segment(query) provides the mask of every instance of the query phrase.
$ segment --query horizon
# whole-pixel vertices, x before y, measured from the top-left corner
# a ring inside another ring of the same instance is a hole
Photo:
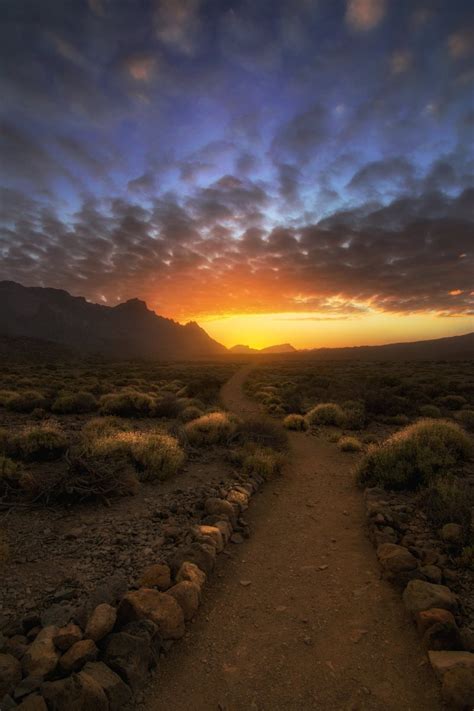
[[[207,0],[75,1],[67,6],[48,0],[39,9],[29,0],[2,6],[0,86],[2,90],[0,201],[1,279],[59,288],[110,307],[134,297],[144,300],[154,312],[180,322],[195,321],[227,348],[242,342],[257,349],[288,341],[298,349],[380,344],[456,336],[474,330],[474,150],[474,9],[468,0],[448,6],[416,0],[306,0],[251,3]]]

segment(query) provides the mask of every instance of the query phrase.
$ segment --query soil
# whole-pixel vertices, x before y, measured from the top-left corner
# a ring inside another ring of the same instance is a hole
[[[435,711],[442,708],[438,687],[414,628],[401,603],[399,593],[381,578],[376,556],[366,534],[363,499],[354,482],[355,455],[340,452],[326,437],[292,432],[290,460],[282,477],[266,485],[262,493],[255,496],[246,515],[252,529],[251,539],[231,549],[229,555],[220,555],[217,570],[207,587],[201,612],[181,643],[175,646],[161,662],[152,684],[135,708],[157,711],[301,711],[308,709],[367,711]],[[240,415],[251,415],[259,409],[242,394],[242,387],[251,366],[236,373],[222,390],[223,404]]]

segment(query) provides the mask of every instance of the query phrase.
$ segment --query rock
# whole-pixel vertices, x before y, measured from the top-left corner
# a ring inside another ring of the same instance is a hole
[[[168,589],[171,585],[171,572],[168,565],[159,563],[147,567],[139,580],[140,587],[155,587],[163,591]]]
[[[426,650],[460,650],[463,648],[460,634],[457,625],[450,621],[446,621],[433,624],[428,628],[423,636],[423,644]]]
[[[54,604],[42,613],[41,618],[41,623],[44,628],[49,627],[61,627],[67,625],[74,615],[74,613],[71,607],[58,604]]]
[[[454,523],[446,523],[441,529],[439,533],[442,540],[446,543],[454,545],[462,545],[464,536],[463,533],[463,529],[461,525]]]
[[[16,685],[21,681],[22,674],[20,661],[10,654],[0,654],[0,699],[5,695],[11,693]]]
[[[85,636],[90,639],[96,642],[102,639],[113,630],[117,616],[117,609],[106,603],[101,603],[93,611],[87,623],[85,631]]]
[[[199,606],[200,598],[200,588],[194,583],[190,581],[184,580],[177,583],[167,591],[167,594],[171,595],[179,604],[183,612],[185,621],[193,618]]]
[[[182,581],[187,580],[193,583],[198,586],[200,590],[205,583],[206,579],[206,574],[195,564],[188,561],[183,562],[176,575],[176,582],[178,583]]]
[[[208,498],[205,503],[205,509],[206,513],[210,514],[214,514],[218,515],[223,514],[227,516],[233,527],[235,527],[237,520],[237,513],[234,507],[231,502],[226,500],[214,497]]]
[[[464,668],[454,668],[446,672],[443,677],[442,690],[442,695],[444,700],[449,706],[449,708],[458,709],[461,711],[469,710],[474,708],[474,669]]]
[[[383,569],[390,577],[395,576],[399,573],[413,570],[417,568],[417,560],[405,547],[391,543],[385,543],[378,546],[377,551],[377,557]]]
[[[428,654],[431,665],[438,678],[442,679],[445,673],[450,670],[456,668],[466,668],[473,672],[474,672],[474,654],[469,652],[461,651],[429,651]]]
[[[220,520],[222,521],[216,521],[215,525],[220,531],[224,541],[224,545],[228,543],[232,534],[232,528],[229,522]]]
[[[102,603],[106,603],[110,605],[115,606],[127,591],[127,578],[117,575],[110,578],[108,582],[96,588],[92,594],[88,598],[83,607],[76,616],[76,620],[83,629],[85,629],[87,622],[95,608]]]
[[[149,619],[156,624],[162,639],[178,639],[184,635],[184,617],[181,608],[173,596],[149,588],[142,588],[138,590],[127,593],[120,604],[118,612],[118,618],[121,624],[142,619]]]
[[[447,610],[439,608],[432,608],[430,609],[421,611],[416,614],[416,622],[419,633],[422,635],[432,626],[436,624],[448,622],[448,623],[455,624],[455,619],[452,613]]]
[[[53,639],[55,646],[60,650],[64,652],[68,650],[71,646],[82,639],[83,635],[81,629],[75,624],[71,622],[67,625],[58,629]]]
[[[171,560],[171,568],[176,573],[180,568],[183,562],[187,561],[195,564],[208,576],[213,570],[215,562],[215,549],[211,552],[207,546],[195,542],[187,546],[180,548]]]
[[[231,543],[236,544],[242,544],[245,540],[241,533],[236,532],[231,535],[230,539]]]
[[[244,511],[248,508],[249,496],[245,493],[236,489],[231,489],[228,493],[226,498],[231,504],[235,504],[239,507],[240,511]]]
[[[92,677],[99,685],[105,693],[109,703],[110,711],[115,711],[129,701],[132,695],[130,687],[111,669],[104,662],[88,662],[84,667],[83,674]]]
[[[25,634],[29,632],[32,628],[41,625],[41,620],[39,614],[30,614],[23,618],[22,623],[23,630]]]
[[[22,662],[23,670],[25,675],[46,677],[52,673],[56,668],[59,656],[53,640],[57,633],[57,629],[54,625],[42,629],[25,653]]]
[[[17,707],[18,711],[48,711],[46,703],[43,697],[37,694],[33,694],[29,696]]]
[[[7,639],[3,645],[2,650],[5,654],[9,654],[13,655],[16,659],[21,660],[25,652],[28,647],[28,642],[27,638],[23,635],[15,635],[12,637]]]
[[[22,679],[15,689],[13,693],[14,698],[18,701],[33,693],[39,691],[41,685],[44,681],[42,677],[35,677],[29,676]]]
[[[149,619],[143,619],[126,624],[121,631],[127,634],[144,639],[149,645],[153,657],[153,661],[157,661],[162,645],[162,639],[159,633],[157,625]]]
[[[122,632],[111,634],[106,640],[106,644],[104,656],[104,662],[116,672],[134,690],[138,688],[145,683],[151,663],[152,658],[149,641],[145,638]]]
[[[93,711],[108,711],[109,705],[105,692],[97,682],[90,676],[82,672],[63,679],[45,683],[42,687],[42,694],[46,700],[49,711]]]
[[[460,630],[460,633],[463,646],[463,649],[467,651],[474,652],[474,632],[470,629],[466,627],[462,627]]]
[[[66,673],[70,673],[78,671],[83,667],[86,662],[95,661],[98,655],[98,649],[94,641],[90,639],[85,639],[75,643],[60,659],[59,663],[61,670]]]
[[[442,571],[438,566],[429,564],[431,565],[425,565],[420,567],[420,573],[430,582],[437,584],[441,583],[442,579]]]
[[[208,537],[212,540],[217,552],[222,552],[224,545],[224,540],[222,534],[219,529],[215,526],[204,525],[200,525],[195,528],[199,535]]]
[[[440,608],[455,611],[458,604],[457,598],[447,586],[439,585],[420,580],[412,580],[407,585],[403,594],[403,601],[408,611],[414,615],[418,612],[432,608]]]

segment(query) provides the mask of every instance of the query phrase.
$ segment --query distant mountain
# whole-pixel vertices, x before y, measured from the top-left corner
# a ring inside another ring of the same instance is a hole
[[[64,290],[36,287],[25,287],[12,281],[1,281],[0,286],[0,334],[8,337],[41,339],[82,351],[101,353],[118,357],[153,357],[169,359],[189,359],[226,353],[227,349],[212,338],[194,322],[183,325],[160,316],[148,309],[146,303],[137,299],[133,299],[113,307],[90,303],[82,297],[74,297]]]
[[[421,341],[370,346],[362,346],[338,348],[323,348],[308,350],[300,354],[321,360],[441,360],[464,359],[468,360],[474,358],[474,331],[464,335]]]
[[[291,344],[286,343],[286,344],[275,345],[271,346],[261,349],[255,349],[250,347],[246,345],[236,345],[229,349],[231,353],[240,354],[267,354],[292,353],[297,351]]]

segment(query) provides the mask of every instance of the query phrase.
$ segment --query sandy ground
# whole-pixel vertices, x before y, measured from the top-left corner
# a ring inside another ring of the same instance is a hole
[[[287,711],[321,710],[434,711],[442,708],[437,685],[412,624],[404,610],[398,592],[381,579],[374,551],[366,536],[362,496],[354,484],[354,455],[342,453],[329,441],[302,433],[291,434],[291,454],[283,477],[265,486],[263,493],[254,497],[246,516],[252,528],[252,538],[221,556],[216,571],[205,592],[204,604],[185,638],[163,661],[139,708],[151,711]],[[251,414],[257,407],[243,396],[241,388],[249,369],[244,367],[224,387],[222,395],[225,405],[241,415]]]

